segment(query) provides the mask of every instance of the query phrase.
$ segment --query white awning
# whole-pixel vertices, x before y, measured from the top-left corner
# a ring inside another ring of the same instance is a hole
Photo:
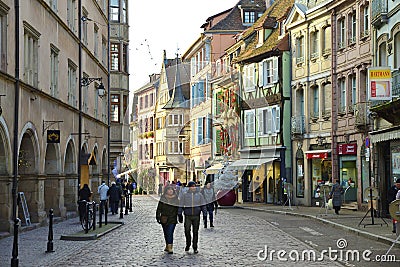
[[[370,137],[372,143],[376,143],[386,141],[397,139],[400,139],[400,131],[398,130],[394,131],[380,133],[376,133],[376,134],[373,132],[369,134],[371,134]]]
[[[120,178],[121,178],[121,176],[128,174],[134,171],[134,169],[131,169],[122,173],[116,175],[118,176],[115,177]]]
[[[205,170],[205,173],[208,174],[215,174],[217,173],[224,167],[222,163],[217,163],[213,165]]]
[[[250,159],[242,159],[235,161],[230,165],[229,164],[228,169],[239,170],[249,170],[258,169],[260,168],[262,164],[273,162],[276,158],[260,158],[254,159],[248,158]]]

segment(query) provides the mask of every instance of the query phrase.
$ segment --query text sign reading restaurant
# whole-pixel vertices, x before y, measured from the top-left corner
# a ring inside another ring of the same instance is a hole
[[[368,69],[368,96],[370,101],[381,100],[392,100],[391,75],[391,67],[372,67]]]
[[[356,155],[357,153],[357,144],[339,144],[338,147],[338,154],[341,155]]]

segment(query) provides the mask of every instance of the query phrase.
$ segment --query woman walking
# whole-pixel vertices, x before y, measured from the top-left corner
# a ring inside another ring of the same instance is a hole
[[[179,201],[174,188],[172,185],[167,185],[164,190],[164,194],[160,198],[157,208],[156,212],[156,216],[157,222],[162,225],[166,246],[164,250],[169,254],[173,254],[173,236],[175,228],[177,222],[178,209]]]
[[[337,179],[335,184],[332,187],[332,189],[330,193],[329,192],[329,197],[332,198],[332,203],[336,214],[339,215],[339,210],[341,209],[342,201],[342,195],[344,192],[344,191],[343,187],[339,184],[339,180]]]

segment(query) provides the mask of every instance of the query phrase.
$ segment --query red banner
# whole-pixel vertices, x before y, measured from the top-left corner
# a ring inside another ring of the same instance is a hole
[[[328,152],[318,152],[316,153],[307,153],[306,155],[307,159],[324,159],[328,158]]]
[[[341,155],[356,155],[357,153],[357,144],[339,144],[338,147],[338,154]]]

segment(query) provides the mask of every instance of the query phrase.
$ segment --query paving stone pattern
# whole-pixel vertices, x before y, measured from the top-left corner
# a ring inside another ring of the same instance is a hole
[[[155,221],[155,210],[157,203],[157,199],[147,196],[134,196],[133,201],[133,212],[123,218],[125,225],[95,240],[87,241],[68,241],[60,240],[61,234],[69,234],[79,231],[81,227],[76,218],[61,222],[54,225],[54,253],[45,253],[47,246],[48,226],[21,233],[19,237],[19,266],[165,266],[290,266],[321,266],[327,263],[331,266],[342,266],[339,264],[328,260],[324,262],[302,262],[278,261],[275,256],[274,261],[262,261],[257,258],[257,253],[267,245],[269,249],[290,251],[295,250],[300,251],[311,248],[259,217],[238,214],[234,214],[228,209],[219,209],[215,221],[215,228],[204,229],[201,222],[199,237],[199,254],[193,254],[192,248],[189,253],[184,252],[185,242],[183,224],[178,224],[175,231],[174,240],[174,254],[170,255],[163,251],[165,245],[161,226]],[[10,266],[13,237],[8,237],[0,240],[0,266]],[[120,221],[119,215],[109,216],[109,220]]]

